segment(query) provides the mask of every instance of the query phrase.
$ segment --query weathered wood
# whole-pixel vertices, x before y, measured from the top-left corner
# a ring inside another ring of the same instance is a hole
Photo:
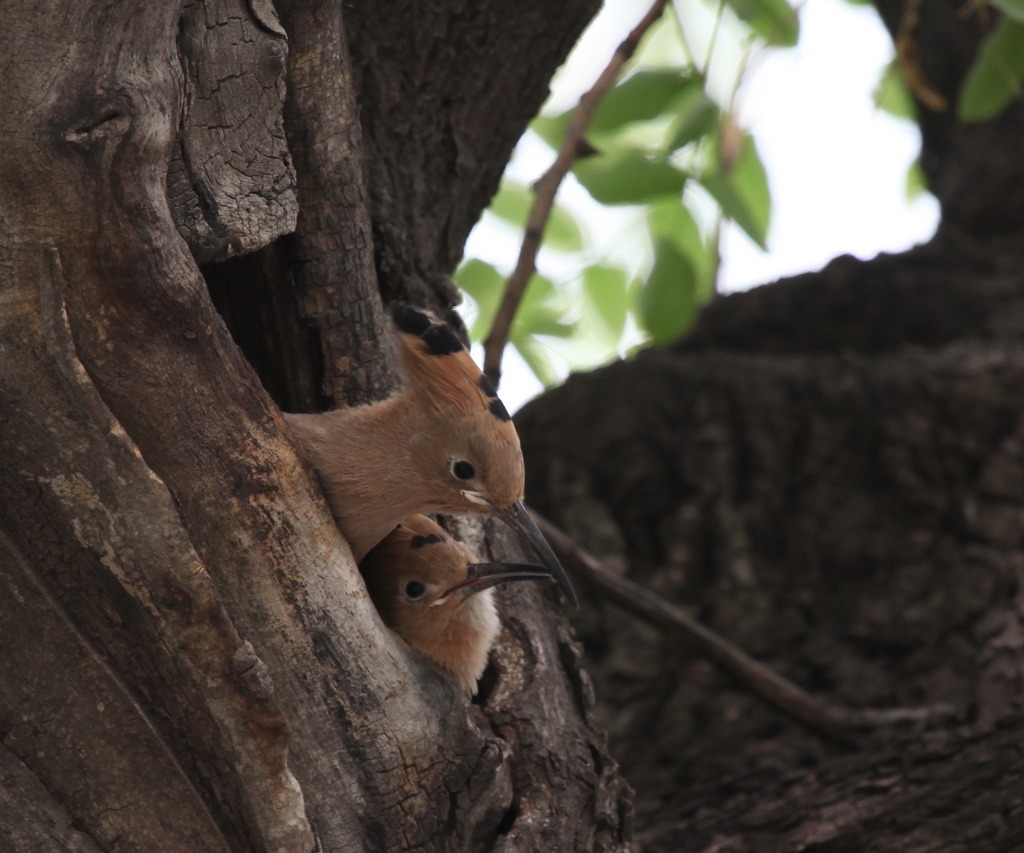
[[[278,3],[290,37],[288,94],[284,107],[285,126],[298,175],[299,214],[294,233],[249,258],[203,268],[218,308],[264,384],[286,412],[311,412],[385,398],[396,383],[389,331],[378,291],[359,118],[342,24],[342,4],[312,4],[302,1]]]
[[[66,208],[80,211],[73,229],[47,217],[47,227],[66,262],[68,305],[79,354],[105,403],[137,445],[146,463],[172,491],[191,540],[217,587],[230,618],[265,661],[290,732],[290,764],[301,785],[310,817],[323,844],[330,849],[366,846],[414,846],[437,834],[448,818],[439,805],[480,754],[479,737],[455,710],[455,696],[441,694],[430,680],[426,690],[411,689],[410,663],[382,632],[341,540],[307,471],[297,462],[280,421],[214,312],[190,254],[174,234],[157,165],[170,157],[179,88],[173,74],[131,74],[128,70],[168,53],[175,31],[175,16],[156,11],[133,19],[134,32],[108,86],[117,89],[122,111],[115,123],[74,143],[86,156],[65,160]],[[54,158],[67,142],[51,135],[24,159]],[[83,54],[81,67],[71,63],[67,74],[111,73],[103,63]],[[80,99],[63,108],[90,109]],[[31,247],[31,231],[18,234]]]
[[[476,850],[511,841],[536,849],[577,845],[619,850],[628,831],[625,792],[577,689],[587,682],[554,613],[533,607],[510,619],[523,648],[538,644],[509,681],[495,675],[491,705],[501,731],[380,625],[311,473],[298,461],[282,421],[217,315],[195,263],[263,244],[288,226],[289,161],[279,133],[281,37],[266,4],[74,5],[39,0],[0,7],[6,107],[1,113],[0,352],[0,524],[11,534],[0,567],[4,583],[22,580],[41,598],[34,624],[65,625],[60,644],[31,643],[28,593],[11,594],[0,609],[20,647],[0,665],[4,742],[25,768],[16,797],[32,798],[33,775],[53,796],[26,813],[25,838],[34,838],[33,820],[48,822],[73,843],[90,843],[60,829],[63,813],[102,849],[233,850],[385,849]],[[345,50],[335,9],[321,31],[309,5],[288,6],[296,35],[293,74],[310,85],[289,106],[289,143],[302,151],[299,201],[310,208],[278,266],[268,304],[299,304],[311,319],[336,295],[342,306],[322,325],[325,391],[357,400],[384,392],[378,346],[388,334],[373,287],[365,195],[358,185],[359,140],[347,78],[328,73]],[[346,385],[362,334],[376,343],[363,376]],[[298,268],[308,274],[306,296],[291,303],[281,295]],[[296,311],[280,328],[293,354],[302,352]],[[332,279],[354,269],[365,275],[358,298]],[[54,715],[27,739],[26,707]],[[562,34],[544,60],[553,68],[572,39]],[[87,769],[110,767],[102,784],[82,786]],[[284,386],[317,374],[302,368],[281,372]],[[35,664],[44,673],[20,693],[7,685],[28,678]],[[528,738],[516,734],[533,698]],[[81,666],[61,682],[61,661]],[[439,198],[451,191],[443,179],[430,191]]]
[[[286,37],[271,3],[236,0],[191,0],[182,4],[177,50],[185,71],[182,127],[167,174],[167,197],[180,232],[200,262],[218,260],[252,251],[293,230],[298,210],[295,188],[295,173],[285,141],[281,110],[285,95]]]
[[[0,693],[15,703],[18,684],[35,684],[36,693],[19,697],[17,728],[44,738],[21,737],[19,745],[49,791],[62,791],[62,805],[107,848],[118,842],[124,849],[222,849],[221,830],[245,848],[253,839],[241,824],[246,814],[265,830],[279,818],[278,803],[268,787],[284,769],[280,730],[254,747],[248,726],[262,726],[259,712],[242,721],[231,717],[232,693],[251,708],[251,698],[234,670],[236,647],[214,602],[195,596],[201,612],[185,615],[190,594],[211,598],[169,498],[95,394],[78,361],[66,326],[54,235],[66,236],[87,213],[70,211],[76,167],[94,142],[127,128],[132,105],[117,80],[98,84],[77,77],[66,46],[110,20],[99,10],[79,9],[82,18],[37,4],[5,18],[5,55],[18,59],[6,80],[8,96],[25,110],[24,115],[7,114],[2,133],[7,146],[1,172],[5,225],[2,237],[2,442],[9,465],[3,466],[4,524],[22,544],[6,547],[5,576],[17,581],[16,565],[28,565],[19,582],[39,584],[40,620],[55,627],[45,646],[34,646],[25,631],[4,634],[25,644],[5,654],[9,683]],[[142,30],[173,33],[174,9],[133,22]],[[77,56],[94,70],[102,68],[105,43],[96,39],[92,56]],[[66,185],[50,183],[47,172],[54,162],[64,165]],[[40,26],[57,20],[61,27],[54,39],[39,41]],[[292,812],[286,819],[304,823],[300,799],[291,785]],[[240,782],[236,775],[248,749],[252,776]],[[252,843],[258,850],[285,841],[286,833]],[[223,803],[214,826],[206,809],[214,799]],[[64,608],[68,613],[61,653],[56,652]],[[160,738],[182,750],[173,759]],[[231,766],[229,770],[211,758],[220,752]],[[207,805],[197,797],[193,785],[204,790]],[[276,771],[261,775],[263,764],[276,765]],[[207,648],[211,636],[223,642]]]
[[[73,826],[72,817],[8,748],[0,744],[0,836],[10,850],[32,850],[38,853],[99,853],[100,849],[86,833]]]
[[[484,676],[478,701],[495,732],[510,745],[513,803],[502,822],[504,830],[493,849],[510,853],[522,850],[587,850],[620,853],[629,850],[632,833],[632,792],[609,751],[606,736],[593,715],[594,695],[589,675],[583,667],[582,650],[565,621],[551,618],[563,598],[554,585],[530,585],[520,589],[499,589],[497,595],[503,629],[492,655],[492,669]],[[486,523],[491,552],[515,561],[534,559],[506,526],[493,522]],[[480,533],[463,520],[456,528],[481,554],[488,547]]]
[[[31,838],[43,820],[71,845],[76,842],[88,848],[142,851],[223,851],[229,848],[211,816],[163,740],[119,678],[68,617],[63,605],[47,590],[28,560],[38,560],[38,552],[25,551],[8,536],[0,534],[0,638],[0,721],[3,786],[0,826],[6,850],[37,850]],[[52,573],[65,571],[63,597],[74,603],[77,567],[103,573],[99,558],[65,559],[59,551],[41,564]],[[86,479],[65,468],[67,480],[50,484],[55,491],[89,491]],[[40,533],[50,533],[49,546],[58,545],[52,532],[27,527],[21,533],[39,544]],[[21,508],[28,518],[37,507],[22,494]],[[2,493],[5,500],[13,497],[8,480]],[[59,498],[46,509],[60,512]],[[37,797],[38,790],[49,792],[46,798]]]
[[[62,297],[62,273],[55,250],[44,243],[36,316],[22,316],[21,349],[2,360],[2,385],[10,394],[31,387],[5,421],[4,441],[16,448],[4,487],[12,497],[6,515],[37,571],[39,582],[55,591],[84,635],[100,650],[100,657],[135,690],[151,721],[132,722],[151,738],[150,726],[158,728],[195,785],[202,787],[208,800],[229,806],[214,815],[234,843],[258,849],[305,849],[313,840],[304,819],[302,798],[287,767],[284,727],[261,662],[234,630],[203,567],[188,541],[168,492],[142,461],[139,451],[105,407],[74,352]],[[44,672],[60,672],[59,655],[38,663]],[[49,518],[53,528],[44,534],[31,524],[36,517]],[[56,536],[67,556],[55,561],[50,540]],[[135,773],[145,772],[146,752],[136,757]],[[144,788],[120,782],[134,800]],[[102,814],[111,811],[102,796],[96,796]],[[70,771],[70,783],[80,788],[80,778]],[[86,704],[90,708],[114,703],[104,700]],[[137,832],[124,832],[126,837],[142,841]],[[93,754],[97,766],[102,766],[101,753]]]

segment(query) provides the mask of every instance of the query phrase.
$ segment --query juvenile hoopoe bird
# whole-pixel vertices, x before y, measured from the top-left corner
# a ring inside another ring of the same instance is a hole
[[[393,313],[399,357],[406,385],[389,399],[370,405],[315,414],[290,414],[285,416],[319,476],[338,525],[352,547],[357,563],[406,517],[425,512],[494,513],[527,537],[573,605],[578,606],[576,595],[560,563],[524,508],[525,469],[517,433],[491,382],[481,372],[451,328],[423,312],[407,306],[397,306]]]
[[[451,680],[472,695],[487,664],[489,653],[500,631],[500,622],[491,588],[501,583],[524,580],[555,580],[543,567],[527,564],[477,562],[473,554],[434,522],[420,514],[407,519],[366,555],[360,566],[368,591],[383,621],[411,647],[433,663]]]

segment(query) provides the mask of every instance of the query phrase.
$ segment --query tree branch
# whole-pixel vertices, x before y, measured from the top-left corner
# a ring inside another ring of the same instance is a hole
[[[624,65],[633,55],[641,39],[664,11],[668,0],[656,0],[645,16],[621,43],[591,89],[582,95],[569,124],[561,147],[553,163],[534,185],[535,198],[529,214],[516,266],[506,283],[503,296],[484,346],[484,372],[497,388],[500,381],[502,353],[508,340],[513,321],[530,279],[536,269],[536,259],[545,227],[550,216],[558,189],[574,163],[587,150],[584,135],[597,106],[611,87]]]
[[[664,600],[639,585],[604,568],[595,557],[574,543],[566,533],[532,510],[534,520],[564,564],[584,584],[627,612],[664,631],[678,637],[770,704],[784,712],[815,733],[848,746],[856,746],[855,733],[884,726],[910,723],[927,724],[950,718],[953,712],[945,705],[883,709],[853,709],[831,704],[811,695],[686,614],[683,610]]]

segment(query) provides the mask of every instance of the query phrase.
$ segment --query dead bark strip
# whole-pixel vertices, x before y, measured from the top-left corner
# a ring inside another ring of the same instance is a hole
[[[295,172],[285,140],[282,113],[285,90],[286,35],[270,2],[246,3],[241,0],[183,2],[176,48],[185,72],[181,130],[167,176],[167,197],[180,232],[200,262],[219,260],[256,250],[294,229],[298,206],[295,189]]]

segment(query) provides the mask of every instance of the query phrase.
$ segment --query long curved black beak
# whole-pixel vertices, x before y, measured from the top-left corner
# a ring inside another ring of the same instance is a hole
[[[517,501],[505,509],[495,508],[496,514],[525,537],[530,543],[549,571],[552,577],[558,584],[574,607],[579,608],[578,598],[560,562],[528,513],[522,501]]]
[[[551,573],[542,566],[531,564],[495,562],[497,563],[477,563],[467,565],[467,578],[447,589],[436,601],[440,602],[452,593],[463,590],[466,597],[503,583],[524,580],[555,580]]]

